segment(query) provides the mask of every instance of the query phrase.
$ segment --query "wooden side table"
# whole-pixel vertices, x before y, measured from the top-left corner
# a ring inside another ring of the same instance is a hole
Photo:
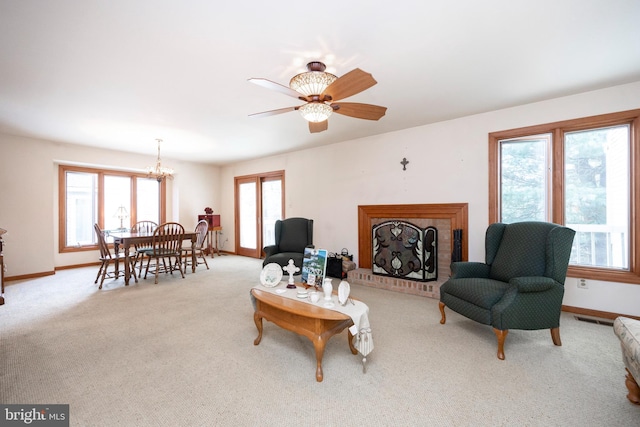
[[[218,246],[218,233],[222,230],[222,226],[215,226],[209,228],[207,239],[207,248],[206,252],[213,258],[215,252],[220,257],[220,252]]]

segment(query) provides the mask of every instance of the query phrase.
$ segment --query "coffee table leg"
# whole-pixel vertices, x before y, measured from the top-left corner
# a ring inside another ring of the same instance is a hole
[[[317,365],[316,372],[316,378],[317,382],[322,382],[323,380],[322,360],[325,347],[326,343],[321,337],[317,337],[317,338],[313,340],[316,356]]]
[[[260,342],[262,337],[263,325],[262,320],[262,316],[258,314],[257,310],[254,314],[254,321],[258,330],[258,336],[254,341],[254,345],[258,345]]]

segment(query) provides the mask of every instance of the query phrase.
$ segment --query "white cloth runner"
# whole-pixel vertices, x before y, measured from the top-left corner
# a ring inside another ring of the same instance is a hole
[[[350,299],[344,307],[338,301],[338,296],[334,294],[332,296],[333,307],[326,307],[325,304],[329,302],[325,300],[322,292],[318,291],[320,298],[318,302],[314,303],[307,298],[297,298],[297,289],[304,289],[304,287],[299,287],[296,289],[286,289],[287,282],[283,281],[274,287],[255,286],[256,289],[289,298],[320,307],[340,312],[351,317],[354,324],[349,329],[353,337],[353,345],[363,357],[363,365],[366,361],[366,357],[374,348],[371,329],[368,317],[369,307],[361,301]]]

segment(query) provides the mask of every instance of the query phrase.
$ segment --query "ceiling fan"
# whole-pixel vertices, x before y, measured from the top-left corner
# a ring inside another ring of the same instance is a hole
[[[371,75],[357,68],[342,76],[338,77],[325,71],[326,67],[324,63],[317,61],[307,63],[307,71],[292,77],[289,88],[264,78],[251,78],[249,81],[260,86],[280,92],[305,102],[303,105],[272,110],[259,113],[251,114],[250,117],[264,117],[298,110],[309,123],[309,129],[311,133],[321,132],[328,129],[328,118],[333,112],[351,117],[370,120],[378,120],[385,115],[387,108],[370,104],[346,102],[340,102],[340,100],[354,95],[374,86],[377,82]]]

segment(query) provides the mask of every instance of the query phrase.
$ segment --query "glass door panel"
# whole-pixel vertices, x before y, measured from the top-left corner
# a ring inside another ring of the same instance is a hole
[[[240,246],[244,248],[253,249],[257,249],[257,236],[255,222],[257,211],[256,195],[257,193],[255,183],[246,183],[240,185],[240,213]]]
[[[262,174],[235,178],[235,213],[236,225],[235,236],[236,254],[258,258],[262,257],[263,247],[275,243],[274,229],[276,220],[284,218],[284,170]]]
[[[275,244],[275,237],[274,233],[275,229],[275,222],[283,218],[282,199],[282,179],[277,179],[273,180],[264,180],[262,184],[262,247]]]

